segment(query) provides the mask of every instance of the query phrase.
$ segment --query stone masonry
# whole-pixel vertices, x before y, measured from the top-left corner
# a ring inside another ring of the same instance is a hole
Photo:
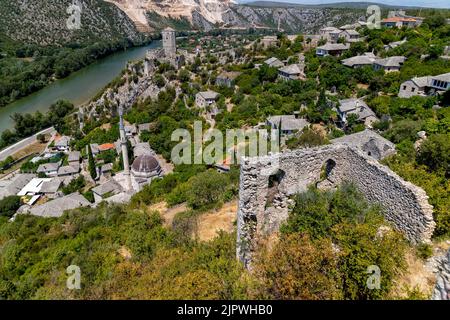
[[[241,165],[239,199],[237,241],[237,256],[248,267],[258,236],[266,236],[277,231],[280,226],[288,217],[289,197],[294,194],[306,191],[308,186],[316,184],[320,188],[326,188],[335,187],[346,181],[354,183],[365,196],[369,202],[381,205],[385,214],[385,218],[412,243],[429,242],[436,224],[433,219],[433,208],[428,202],[428,197],[424,190],[404,180],[388,168],[359,150],[343,144],[337,144],[312,148],[295,150],[268,156],[252,158],[244,158]]]

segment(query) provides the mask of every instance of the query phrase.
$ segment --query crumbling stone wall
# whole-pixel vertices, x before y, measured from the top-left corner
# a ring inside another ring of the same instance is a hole
[[[238,218],[237,257],[247,265],[250,261],[251,257],[258,235],[269,235],[277,230],[288,217],[289,195],[306,191],[309,185],[315,184],[320,188],[326,188],[338,186],[344,181],[353,182],[365,196],[369,202],[381,205],[387,219],[413,243],[430,241],[435,225],[432,215],[433,210],[423,189],[405,181],[388,168],[362,152],[342,144],[306,149],[300,149],[279,154],[255,158],[244,158],[241,165]],[[281,180],[269,187],[274,177],[280,177]]]

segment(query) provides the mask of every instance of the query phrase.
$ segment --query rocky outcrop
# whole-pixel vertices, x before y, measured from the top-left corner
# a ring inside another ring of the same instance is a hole
[[[436,275],[436,284],[433,292],[432,299],[435,300],[450,300],[450,249],[445,255],[436,258],[434,262],[434,268]]]

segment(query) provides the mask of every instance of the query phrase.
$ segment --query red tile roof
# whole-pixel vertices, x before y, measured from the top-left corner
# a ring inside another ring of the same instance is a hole
[[[112,149],[116,148],[115,147],[115,145],[111,143],[107,143],[105,144],[99,145],[99,150],[102,151],[106,151]]]
[[[394,17],[390,17],[392,18],[387,18],[382,20],[382,22],[412,22],[416,22],[417,20],[413,18]]]

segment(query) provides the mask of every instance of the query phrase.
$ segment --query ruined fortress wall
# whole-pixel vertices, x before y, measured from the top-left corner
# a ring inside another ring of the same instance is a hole
[[[289,196],[306,190],[309,185],[314,184],[321,188],[335,187],[345,181],[353,182],[371,203],[380,204],[383,208],[386,218],[413,243],[421,242],[430,240],[435,224],[432,217],[432,207],[428,202],[428,197],[422,189],[404,180],[389,169],[361,152],[344,145],[339,144],[308,149],[300,149],[279,154],[256,158],[245,158],[241,166],[241,174],[239,195],[237,255],[246,265],[249,261],[258,235],[268,235],[278,230],[280,224],[286,220],[288,216]],[[276,175],[281,176],[279,183],[276,187],[269,188],[269,180]]]

